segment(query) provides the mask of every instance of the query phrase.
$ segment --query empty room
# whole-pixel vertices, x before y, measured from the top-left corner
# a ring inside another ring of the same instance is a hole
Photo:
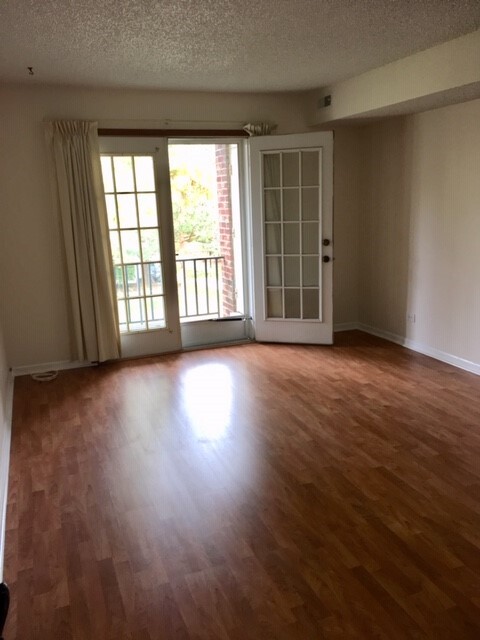
[[[480,624],[480,6],[477,0],[262,1],[208,1],[80,2],[4,0],[0,14],[0,640],[479,640]]]

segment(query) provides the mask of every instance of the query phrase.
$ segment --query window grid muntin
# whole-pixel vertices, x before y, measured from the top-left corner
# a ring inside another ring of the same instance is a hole
[[[263,193],[262,202],[264,233],[264,278],[265,294],[270,290],[281,290],[282,298],[282,317],[273,317],[268,315],[268,295],[264,299],[264,310],[265,318],[271,320],[286,320],[285,297],[285,289],[298,289],[300,298],[300,318],[288,318],[288,321],[298,321],[321,322],[321,303],[320,299],[322,270],[321,265],[321,235],[322,213],[322,148],[311,148],[307,151],[315,151],[318,155],[318,184],[303,185],[303,149],[297,149],[266,151],[262,153],[262,183]],[[298,156],[298,186],[283,186],[283,154],[296,152]],[[284,220],[284,192],[290,190],[299,190],[299,220]],[[285,257],[298,257],[300,262],[300,287],[285,286]],[[280,185],[265,186],[265,158],[269,155],[278,155],[279,159],[280,179]],[[280,220],[266,220],[265,209],[265,192],[280,190]],[[318,261],[318,286],[304,286],[303,281],[303,257],[316,257]],[[299,230],[299,253],[285,254],[284,241],[285,225],[297,223]],[[315,220],[303,218],[303,192],[304,188],[317,190],[317,216]],[[303,254],[303,233],[304,225],[312,225],[316,224],[318,240],[318,253]],[[266,226],[280,223],[281,235],[280,253],[267,253],[266,240]],[[267,260],[271,257],[281,257],[282,286],[272,286],[268,284],[267,275]],[[318,318],[304,318],[303,290],[314,290],[318,292]]]
[[[153,164],[154,160],[153,154],[144,153],[138,154],[114,153],[112,154],[102,154],[101,158],[109,158],[114,191],[105,191],[105,196],[114,194],[116,213],[116,227],[109,227],[109,233],[113,231],[117,233],[118,238],[121,262],[117,263],[112,262],[113,268],[120,267],[123,284],[123,297],[117,297],[117,305],[124,304],[127,323],[119,323],[121,333],[137,333],[166,327],[164,281],[163,266],[160,236],[160,227],[159,223],[155,226],[140,226],[140,217],[138,201],[138,193],[154,194],[158,214],[158,200],[156,191],[137,191],[135,157],[150,157]],[[122,157],[131,158],[134,191],[118,191],[117,186],[117,179],[114,161],[114,157]],[[143,261],[141,229],[157,229],[160,254],[160,261]],[[134,194],[137,227],[121,227],[118,202],[118,195]],[[139,245],[140,262],[128,263],[124,262],[124,254],[121,231],[136,231]],[[152,264],[159,265],[161,277],[161,294],[147,295],[145,285],[145,273],[144,266]],[[128,288],[128,277],[126,277],[126,268],[132,266],[141,267],[142,275],[142,285],[143,296],[130,296]],[[151,299],[152,306],[154,297],[162,297],[163,305],[163,320],[149,320],[147,310],[147,298]],[[139,300],[142,320],[138,321],[132,321],[129,301]],[[132,325],[140,325],[139,329]]]

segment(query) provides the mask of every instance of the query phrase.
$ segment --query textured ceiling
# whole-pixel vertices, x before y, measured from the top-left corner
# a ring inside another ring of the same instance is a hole
[[[0,5],[0,81],[216,91],[266,91],[311,89],[344,79],[475,30],[480,27],[480,0],[255,0],[33,0],[1,0]],[[28,76],[27,66],[33,66],[35,75]]]

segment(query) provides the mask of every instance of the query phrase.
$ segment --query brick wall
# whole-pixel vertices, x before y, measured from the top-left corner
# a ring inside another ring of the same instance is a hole
[[[219,229],[220,253],[223,257],[222,272],[221,315],[228,316],[236,311],[234,256],[232,228],[231,184],[230,167],[230,153],[228,144],[219,144],[215,146],[217,186],[217,196]]]

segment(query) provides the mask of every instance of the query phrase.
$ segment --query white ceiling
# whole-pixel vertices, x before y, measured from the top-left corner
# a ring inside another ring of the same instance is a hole
[[[255,0],[64,0],[0,0],[0,80],[5,81],[75,85],[221,91],[276,91],[312,89],[344,79],[480,28],[480,0]],[[28,76],[27,66],[33,66],[35,75]]]

